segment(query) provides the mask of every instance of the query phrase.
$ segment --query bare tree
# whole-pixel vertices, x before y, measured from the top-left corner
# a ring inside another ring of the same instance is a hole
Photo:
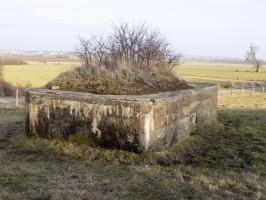
[[[254,46],[256,45],[251,44],[249,48],[249,51],[247,51],[246,60],[252,64],[253,64],[256,69],[256,72],[260,72],[262,65],[261,66],[261,61],[257,59],[257,55],[258,47]]]

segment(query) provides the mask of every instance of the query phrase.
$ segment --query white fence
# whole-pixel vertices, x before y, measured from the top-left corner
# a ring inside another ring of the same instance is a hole
[[[7,105],[11,105],[18,106],[24,104],[24,97],[21,97],[17,99],[14,97],[1,97],[0,100],[0,105],[2,104]]]
[[[241,95],[243,96],[248,94],[248,95],[252,94],[261,93],[266,93],[266,86],[252,86],[254,87],[249,87],[235,88],[223,89],[219,89],[218,94],[221,96],[225,95],[230,96],[237,95]]]
[[[1,97],[0,100],[0,106],[1,104],[4,105],[11,105],[18,106],[24,104],[24,97],[19,97],[19,92],[17,89],[16,93],[16,97]]]

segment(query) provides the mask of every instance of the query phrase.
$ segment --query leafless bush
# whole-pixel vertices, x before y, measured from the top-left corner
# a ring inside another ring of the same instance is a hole
[[[3,97],[8,96],[14,96],[16,91],[16,88],[11,84],[2,79],[1,81],[0,79],[0,96],[5,96]]]
[[[14,96],[12,97],[16,96],[16,92],[18,88],[18,96],[20,96],[20,97],[25,95],[25,89],[29,87],[24,87],[20,85],[16,86],[15,86],[8,82],[3,79],[1,79],[0,82],[0,97],[9,97]]]
[[[126,76],[139,73],[140,69],[143,72],[153,72],[158,70],[171,71],[175,65],[178,65],[181,55],[174,52],[171,48],[169,44],[159,32],[152,31],[145,26],[145,24],[133,25],[132,26],[127,23],[121,23],[118,25],[113,27],[113,31],[105,37],[103,36],[92,36],[86,39],[79,36],[79,45],[76,51],[77,56],[79,57],[86,67],[89,72],[94,74],[99,72],[106,71],[117,74],[125,74]]]

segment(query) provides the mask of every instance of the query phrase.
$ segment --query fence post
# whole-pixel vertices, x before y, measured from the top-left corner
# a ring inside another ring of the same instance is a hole
[[[231,97],[233,95],[233,91],[231,87]]]
[[[255,93],[255,89],[253,84],[253,96]]]
[[[242,87],[242,96],[244,96],[244,87]]]
[[[16,91],[16,107],[18,107],[18,88]]]
[[[263,85],[262,90],[263,88],[263,94],[265,89]]]

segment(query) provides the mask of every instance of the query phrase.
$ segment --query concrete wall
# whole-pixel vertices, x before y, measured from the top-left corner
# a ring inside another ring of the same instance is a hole
[[[205,124],[216,122],[217,114],[217,87],[212,85],[193,85],[195,89],[161,93],[152,95],[132,96],[104,95],[97,95],[86,93],[73,92],[50,90],[27,90],[26,95],[26,132],[46,138],[52,138],[57,134],[62,134],[66,139],[72,134],[88,134],[88,137],[92,137],[94,141],[102,146],[120,148],[138,152],[161,149],[172,145],[179,142],[188,137],[190,133],[196,130],[196,128]]]

